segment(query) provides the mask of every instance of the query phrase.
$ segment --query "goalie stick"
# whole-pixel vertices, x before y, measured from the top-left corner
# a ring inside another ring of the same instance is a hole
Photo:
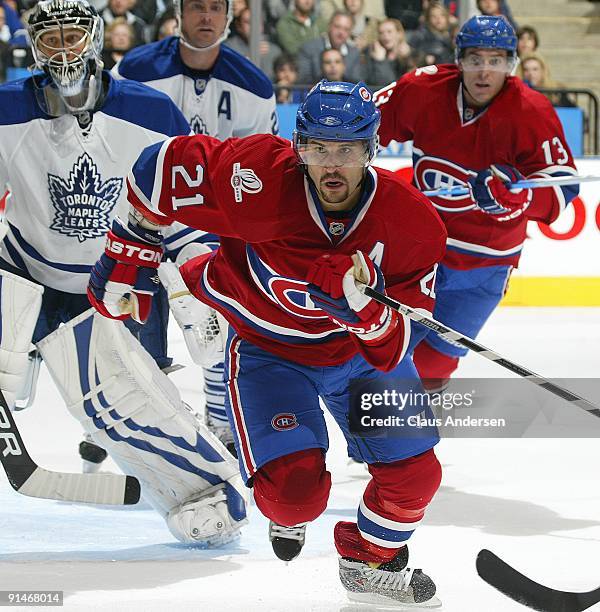
[[[589,592],[575,592],[563,591],[547,587],[534,581],[517,571],[489,550],[484,549],[479,552],[476,562],[477,573],[487,583],[515,601],[536,610],[544,612],[581,612],[600,602],[600,587]]]
[[[587,411],[594,416],[600,418],[600,408],[582,397],[558,385],[528,369],[505,358],[493,351],[454,330],[445,326],[431,317],[426,316],[372,288],[364,284],[364,279],[358,278],[360,289],[365,295],[384,305],[389,307],[412,320],[419,323],[432,330],[449,343],[466,348],[494,362],[508,370]]]
[[[49,471],[37,465],[28,454],[12,414],[1,391],[0,392],[0,453],[0,461],[14,490],[24,495],[53,500],[96,504],[129,505],[137,503],[140,498],[140,484],[135,477],[107,473],[84,474]]]

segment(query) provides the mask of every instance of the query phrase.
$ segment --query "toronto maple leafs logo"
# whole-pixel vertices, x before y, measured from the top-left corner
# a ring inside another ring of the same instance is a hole
[[[196,115],[190,120],[190,126],[194,134],[198,134],[209,135],[209,133],[206,125],[202,118]]]
[[[77,238],[79,242],[105,235],[109,229],[111,214],[120,194],[123,184],[123,178],[119,177],[110,178],[103,182],[97,167],[89,155],[85,153],[78,158],[66,180],[52,174],[48,174],[48,186],[52,203],[55,209],[55,215],[50,228],[62,234]]]

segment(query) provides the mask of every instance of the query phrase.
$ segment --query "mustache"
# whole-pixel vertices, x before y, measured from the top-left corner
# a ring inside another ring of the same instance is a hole
[[[321,184],[322,183],[329,180],[337,180],[341,181],[345,183],[346,182],[345,178],[341,175],[334,173],[335,174],[330,174],[322,176],[320,180]]]

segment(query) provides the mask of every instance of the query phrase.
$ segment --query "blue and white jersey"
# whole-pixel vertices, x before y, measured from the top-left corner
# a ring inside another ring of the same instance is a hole
[[[168,97],[138,83],[115,80],[107,72],[109,87],[102,108],[94,114],[89,129],[82,129],[73,115],[65,115],[55,118],[46,114],[37,103],[33,77],[0,86],[0,193],[10,190],[5,213],[8,231],[2,242],[0,257],[12,265],[25,271],[40,284],[69,293],[85,293],[91,268],[103,250],[107,231],[116,215],[126,217],[128,212],[126,177],[139,154],[145,147],[172,136],[189,134],[189,124]]]
[[[182,112],[195,133],[209,135],[224,140],[230,137],[243,137],[260,133],[278,133],[275,99],[272,84],[264,73],[241,54],[224,45],[220,46],[220,53],[212,69],[207,71],[189,69],[181,60],[178,37],[168,37],[158,42],[147,44],[130,51],[113,70],[113,76],[139,81],[167,94]]]

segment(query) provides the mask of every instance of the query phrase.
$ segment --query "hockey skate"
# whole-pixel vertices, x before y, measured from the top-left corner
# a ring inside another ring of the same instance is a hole
[[[274,552],[278,558],[286,562],[293,561],[300,553],[305,541],[305,535],[307,523],[303,523],[290,527],[282,526],[270,520],[269,527],[269,538]]]
[[[379,564],[369,563],[345,557],[339,558],[339,571],[340,579],[348,594],[348,599],[364,603],[384,605],[388,607],[407,608],[437,608],[441,606],[440,600],[435,596],[436,588],[434,582],[419,569],[413,570],[407,567],[408,559],[408,549],[405,545],[391,561]]]
[[[206,420],[206,424],[208,428],[219,440],[226,448],[231,455],[237,459],[237,453],[234,442],[233,433],[228,423],[226,424],[222,424],[208,417]]]

